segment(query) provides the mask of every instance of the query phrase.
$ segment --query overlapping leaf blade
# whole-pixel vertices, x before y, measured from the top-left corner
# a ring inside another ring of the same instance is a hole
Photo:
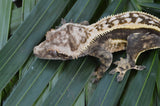
[[[22,13],[23,11],[22,15],[23,13],[23,20],[25,20],[30,13],[30,12],[35,5],[36,4],[36,0],[23,0]]]
[[[78,99],[74,105],[75,106],[85,106],[85,92],[83,90],[82,92],[78,98]]]
[[[0,0],[0,50],[6,43],[8,38],[9,30],[10,20],[11,14],[12,0]]]
[[[139,3],[140,6],[150,8],[156,9],[160,11],[160,4],[154,3],[145,3],[141,2],[143,3]]]
[[[18,8],[13,10],[12,11],[11,23],[10,28],[10,32],[12,35],[21,23],[22,15],[21,14],[22,8]]]

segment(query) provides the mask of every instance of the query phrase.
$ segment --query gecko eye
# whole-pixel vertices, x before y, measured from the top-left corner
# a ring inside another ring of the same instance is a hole
[[[57,56],[57,53],[59,53],[55,50],[48,50],[48,52],[47,50],[48,54],[55,56]]]
[[[60,53],[56,50],[47,50],[47,53],[52,56],[55,57],[60,57],[67,58],[68,56],[62,53]]]

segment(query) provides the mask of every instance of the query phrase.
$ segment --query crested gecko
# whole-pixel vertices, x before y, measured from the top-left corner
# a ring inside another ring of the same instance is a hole
[[[96,77],[95,82],[99,81],[110,66],[112,62],[112,57],[113,59],[112,53],[120,51],[125,50],[127,55],[126,58],[122,58],[121,57],[119,61],[113,62],[118,66],[109,72],[111,74],[119,73],[117,77],[118,82],[122,81],[126,72],[131,69],[143,70],[146,66],[136,65],[136,61],[139,55],[143,52],[147,50],[153,49],[160,48],[160,19],[150,14],[144,12],[134,11],[130,11],[114,15],[108,16],[103,18],[97,22],[90,25],[86,25],[75,23],[66,23],[57,29],[52,29],[46,33],[46,40],[41,43],[37,46],[35,46],[33,51],[36,56],[43,59],[65,60],[72,59],[88,55],[96,57],[100,60],[101,64],[94,73]]]

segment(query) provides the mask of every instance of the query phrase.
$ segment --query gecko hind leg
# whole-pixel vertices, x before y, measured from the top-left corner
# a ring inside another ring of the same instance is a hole
[[[126,59],[122,58],[120,58],[120,61],[117,61],[113,63],[117,65],[117,67],[109,72],[109,74],[114,74],[118,72],[120,74],[117,76],[117,80],[118,82],[122,81],[126,72],[131,69],[141,70],[145,69],[145,66],[137,65],[134,64],[134,62],[131,62],[129,56],[128,54]]]
[[[105,50],[98,49],[96,50],[92,53],[91,52],[91,56],[93,56],[99,58],[99,59],[101,63],[101,64],[96,70],[93,74],[93,76],[97,77],[92,80],[92,83],[96,83],[97,82],[102,78],[104,74],[108,69],[110,66],[112,62],[112,57],[113,59],[112,53],[109,52]]]
[[[141,53],[147,50],[148,50],[156,48],[160,48],[160,37],[157,35],[156,34],[147,32],[148,33],[134,33],[129,36],[128,35],[127,42],[128,42],[126,52],[127,50],[127,57],[126,59],[122,58],[120,58],[120,61],[116,61],[115,63],[117,66],[117,67],[108,73],[112,74],[116,74],[114,73],[119,72],[119,76],[118,74],[117,79],[118,82],[122,81],[125,74],[128,70],[132,69],[139,70],[143,70],[145,67],[146,66],[136,65],[136,61],[138,57],[140,54]]]

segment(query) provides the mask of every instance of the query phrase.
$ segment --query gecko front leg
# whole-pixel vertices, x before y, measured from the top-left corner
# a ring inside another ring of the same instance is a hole
[[[96,57],[100,60],[101,64],[95,71],[93,74],[93,75],[97,77],[91,81],[93,82],[94,83],[95,83],[99,81],[103,76],[106,71],[107,71],[110,66],[112,62],[112,57],[113,59],[112,53],[111,53],[104,49],[100,48],[95,50],[89,55]]]
[[[116,74],[114,73],[119,72],[119,76],[118,74],[117,79],[118,82],[122,81],[124,76],[127,71],[131,69],[142,70],[146,67],[145,66],[137,65],[136,66],[136,61],[139,55],[143,52],[147,50],[158,48],[160,48],[160,37],[157,35],[156,34],[147,32],[148,33],[134,33],[128,36],[127,41],[128,42],[127,45],[127,50],[126,48],[127,53],[127,57],[126,59],[122,58],[120,58],[120,61],[116,61],[115,63],[117,66],[117,67],[108,73],[112,74]]]

